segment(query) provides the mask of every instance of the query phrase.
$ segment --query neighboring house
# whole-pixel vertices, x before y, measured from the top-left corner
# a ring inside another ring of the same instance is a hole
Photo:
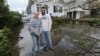
[[[98,15],[99,13],[99,9],[100,9],[98,4],[100,4],[99,2],[100,0],[66,0],[66,5],[67,5],[66,9],[65,9],[67,13],[67,17],[73,19],[78,19],[82,17],[89,16],[91,15],[91,10],[93,10],[93,8],[95,12],[97,9],[98,14],[97,12]],[[97,7],[98,5],[98,10],[96,7],[96,2],[98,2]],[[94,12],[93,12],[94,15],[96,13]],[[89,7],[92,6],[94,8]]]
[[[89,14],[87,10],[84,10],[79,6],[83,5],[81,6],[85,8],[86,7],[88,6],[82,4],[86,3],[86,1],[84,0],[67,0],[66,3],[67,6],[65,10],[66,10],[67,14],[67,18],[74,19],[78,19],[84,16],[85,14]],[[87,12],[88,13],[86,13],[86,12]]]
[[[35,0],[37,1],[33,0],[29,0],[29,3],[27,8],[27,12],[28,14],[38,12],[40,12],[42,6],[45,6],[47,9],[46,13],[47,13],[53,16],[66,16],[66,12],[64,10],[63,4],[56,2],[55,1],[57,0],[51,0],[53,1],[49,0]]]

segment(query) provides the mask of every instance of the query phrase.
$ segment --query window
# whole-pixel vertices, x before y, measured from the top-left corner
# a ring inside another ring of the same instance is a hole
[[[54,13],[58,12],[61,13],[62,13],[62,9],[63,11],[62,6],[54,6]]]
[[[62,7],[63,6],[59,7],[59,12],[63,13],[62,12]]]
[[[37,12],[40,12],[41,8],[41,4],[37,4]]]

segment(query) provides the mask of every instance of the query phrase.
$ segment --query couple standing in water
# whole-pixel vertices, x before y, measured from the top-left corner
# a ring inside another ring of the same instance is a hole
[[[32,50],[34,55],[35,55],[40,52],[40,47],[42,42],[43,46],[43,51],[47,51],[48,50],[53,51],[52,47],[51,36],[51,31],[50,33],[52,24],[51,16],[48,14],[46,14],[46,9],[47,11],[46,7],[41,7],[41,13],[34,13],[31,18],[29,25],[29,30],[32,37],[33,43],[33,45]],[[41,40],[42,40],[42,41],[41,42]],[[43,43],[44,42],[46,43]]]

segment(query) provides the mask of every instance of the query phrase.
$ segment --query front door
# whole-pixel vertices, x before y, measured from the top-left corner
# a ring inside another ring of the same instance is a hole
[[[76,13],[78,12],[74,11],[73,14],[73,19],[76,19]]]
[[[70,19],[72,19],[72,12],[67,12],[67,17]]]

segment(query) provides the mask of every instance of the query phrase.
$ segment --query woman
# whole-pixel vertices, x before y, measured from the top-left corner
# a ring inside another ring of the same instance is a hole
[[[33,45],[32,50],[34,55],[36,55],[40,50],[40,42],[39,44],[40,40],[40,35],[42,32],[41,28],[42,26],[42,22],[40,18],[39,17],[39,13],[34,13],[30,21],[29,28],[30,33],[32,37],[33,43]]]

